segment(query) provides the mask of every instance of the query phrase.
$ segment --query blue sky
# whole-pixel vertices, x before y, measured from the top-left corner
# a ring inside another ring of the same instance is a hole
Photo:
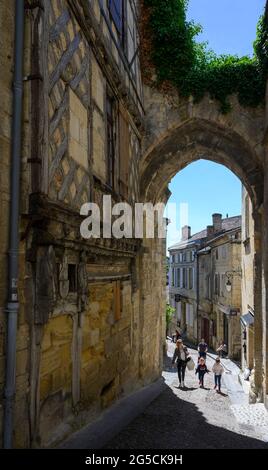
[[[226,214],[230,216],[241,214],[241,182],[233,173],[223,166],[204,160],[199,160],[185,168],[174,177],[169,186],[172,195],[169,201],[178,205],[182,203],[188,203],[188,221],[193,233],[201,230],[211,223],[211,213],[220,212],[225,218]],[[192,19],[203,26],[203,32],[198,39],[209,42],[209,47],[219,54],[252,55],[253,49],[252,44],[256,36],[256,29],[258,20],[264,9],[265,0],[189,0],[188,19]],[[178,241],[179,233],[175,231],[173,224],[168,231],[167,247]]]
[[[200,40],[209,42],[209,47],[219,54],[225,53],[230,54],[238,54],[239,56],[248,55],[252,55],[253,50],[252,45],[256,35],[256,28],[258,20],[264,10],[265,0],[189,0],[188,19],[192,19],[196,22],[201,24],[203,28],[203,33],[199,36]]]
[[[225,218],[228,213],[229,217],[241,214],[241,202],[242,188],[240,180],[224,166],[205,160],[200,160],[189,165],[175,176],[172,180],[169,186],[172,193],[168,203],[184,204],[188,204],[188,220],[180,222],[180,214],[178,208],[176,229],[174,224],[168,229],[168,246],[177,242],[180,237],[179,226],[181,222],[183,224],[188,223],[192,229],[192,234],[201,230],[212,223],[212,213],[221,213]],[[174,221],[174,215],[167,213],[168,218]]]

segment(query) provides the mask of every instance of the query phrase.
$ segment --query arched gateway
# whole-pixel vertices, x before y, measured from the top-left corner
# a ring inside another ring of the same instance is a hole
[[[266,393],[266,386],[263,382],[263,373],[266,366],[264,353],[266,338],[264,328],[266,315],[264,302],[265,280],[261,278],[264,264],[263,231],[266,216],[263,211],[264,195],[264,109],[261,107],[257,109],[243,108],[239,105],[235,97],[232,98],[232,111],[225,116],[220,112],[218,103],[213,101],[208,97],[204,98],[202,102],[195,104],[190,100],[181,100],[177,94],[165,95],[153,88],[145,87],[146,120],[146,133],[143,143],[143,156],[140,166],[140,182],[141,196],[144,201],[156,203],[160,201],[167,202],[169,195],[168,184],[174,175],[189,164],[202,158],[224,165],[239,177],[242,183],[246,188],[252,202],[255,229],[254,270],[254,277],[255,339],[254,343],[255,367],[255,391],[257,399],[261,399]],[[159,254],[159,243],[155,242],[154,246],[147,247]],[[152,272],[151,277],[155,277],[154,284],[161,283],[161,279],[157,279],[157,273]]]

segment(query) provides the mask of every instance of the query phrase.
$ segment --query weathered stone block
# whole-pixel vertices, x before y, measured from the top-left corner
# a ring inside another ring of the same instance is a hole
[[[95,173],[105,181],[107,178],[106,173],[107,169],[106,168],[105,147],[106,143],[105,138],[105,124],[103,119],[97,110],[95,109],[93,113],[93,168]]]
[[[105,85],[104,76],[95,58],[93,56],[92,58],[92,63],[91,61],[92,69],[92,97],[95,101],[97,105],[102,112],[104,111],[104,87]]]
[[[90,347],[94,347],[94,346],[98,345],[100,337],[100,330],[98,329],[96,329],[89,332],[89,345]]]
[[[80,100],[70,88],[69,93],[70,106],[69,125],[69,155],[80,165],[88,170],[88,112]]]

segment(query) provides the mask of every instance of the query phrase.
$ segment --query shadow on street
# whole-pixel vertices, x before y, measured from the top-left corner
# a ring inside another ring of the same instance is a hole
[[[166,386],[164,392],[155,400],[150,405],[145,411],[104,447],[106,449],[219,449],[253,449],[268,448],[268,444],[260,440],[252,438],[224,429],[219,426],[215,426],[208,423],[205,416],[197,409],[196,405],[183,400],[174,394],[170,387]]]

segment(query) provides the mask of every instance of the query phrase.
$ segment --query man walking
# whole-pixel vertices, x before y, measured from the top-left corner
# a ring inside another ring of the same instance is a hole
[[[206,360],[206,355],[208,350],[208,346],[204,339],[201,339],[201,341],[198,346],[198,355],[199,359],[201,358],[205,358],[203,359]]]

